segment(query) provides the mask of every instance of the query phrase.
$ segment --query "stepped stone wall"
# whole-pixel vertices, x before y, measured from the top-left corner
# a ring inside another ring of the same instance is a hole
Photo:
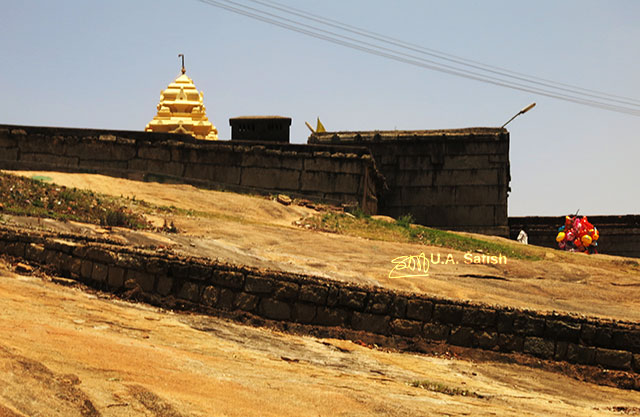
[[[377,195],[384,182],[367,148],[361,147],[336,148],[331,146],[275,144],[266,142],[218,141],[199,141],[188,135],[157,133],[0,125],[0,169],[45,170],[97,173],[134,179],[173,180],[241,192],[270,193],[283,193],[338,204],[359,204],[366,213],[377,212]]]
[[[284,327],[307,329],[312,334],[322,334],[323,329],[344,329],[359,337],[363,334],[397,340],[440,341],[453,345],[503,352],[519,352],[545,359],[599,367],[640,374],[640,324],[561,314],[539,312],[455,301],[373,287],[345,283],[324,278],[258,269],[221,263],[205,259],[180,257],[165,251],[154,251],[131,248],[78,235],[32,232],[4,226],[0,230],[0,253],[42,266],[54,273],[74,279],[100,289],[121,293],[128,291],[153,304],[175,308],[191,309],[212,314],[235,313],[254,323],[284,323]]]
[[[388,187],[381,195],[379,212],[396,217],[411,213],[418,223],[439,228],[505,236],[509,234],[507,218],[507,199],[510,179],[509,156],[509,132],[500,128],[469,128],[464,129],[405,131],[336,132],[313,133],[309,138],[309,143],[336,144],[366,146],[371,150],[378,167],[385,177]]]

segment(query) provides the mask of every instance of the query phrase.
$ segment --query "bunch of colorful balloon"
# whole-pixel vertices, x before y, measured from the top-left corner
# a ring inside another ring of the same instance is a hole
[[[599,234],[597,228],[590,223],[585,215],[581,218],[576,215],[574,216],[565,216],[565,224],[559,228],[556,238],[560,249],[589,253],[597,253],[597,249]]]

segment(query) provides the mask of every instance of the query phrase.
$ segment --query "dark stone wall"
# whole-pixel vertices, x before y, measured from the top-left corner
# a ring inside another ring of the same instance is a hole
[[[505,236],[509,234],[507,218],[507,198],[510,180],[509,157],[509,134],[505,129],[493,128],[471,128],[467,129],[420,131],[329,132],[311,134],[308,143],[359,145],[369,147],[375,159],[378,168],[385,177],[388,188],[381,196],[378,212],[395,217],[411,213],[419,224],[441,228]]]
[[[97,288],[122,294],[127,293],[150,303],[170,308],[189,309],[217,315],[227,313],[251,323],[285,323],[284,328],[297,328],[313,334],[324,334],[322,329],[340,329],[335,334],[362,340],[368,338],[388,338],[395,347],[409,339],[414,346],[420,341],[440,341],[453,345],[503,352],[518,352],[549,360],[561,361],[622,371],[640,373],[640,327],[633,323],[469,303],[346,283],[318,277],[271,271],[220,263],[206,259],[181,257],[165,252],[135,249],[78,235],[31,232],[8,227],[0,227],[0,253],[42,266],[48,271],[80,281]]]
[[[600,234],[598,242],[598,253],[640,258],[640,215],[597,216],[587,216],[589,220],[598,230]],[[540,246],[558,248],[555,239],[559,229],[564,223],[564,216],[550,217],[529,216],[527,217],[509,217],[510,238],[515,239],[521,230],[525,230],[529,238],[529,243]]]
[[[0,169],[46,170],[97,173],[136,179],[179,181],[240,192],[263,193],[281,193],[338,204],[359,204],[368,214],[377,212],[377,192],[384,182],[367,148],[280,144],[264,142],[222,141],[200,141],[189,136],[159,133],[0,125]]]

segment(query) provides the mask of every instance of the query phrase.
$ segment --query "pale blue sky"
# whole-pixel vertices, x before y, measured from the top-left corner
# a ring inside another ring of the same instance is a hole
[[[510,123],[512,190],[509,200],[509,215],[562,215],[580,208],[583,214],[640,214],[638,159],[640,152],[640,118],[490,85],[403,64],[314,39],[192,0],[78,1],[2,1],[0,18],[0,85],[4,99],[0,101],[0,123],[135,130],[142,130],[155,113],[160,91],[180,73],[179,53],[185,53],[187,73],[204,94],[208,117],[218,127],[221,138],[230,138],[229,117],[274,114],[292,117],[292,142],[305,143],[309,133],[303,123],[319,116],[328,130],[430,129],[501,125],[526,104],[535,101],[538,107]],[[279,0],[288,5],[429,48],[540,77],[640,100],[640,1],[431,1],[313,0],[305,1]]]

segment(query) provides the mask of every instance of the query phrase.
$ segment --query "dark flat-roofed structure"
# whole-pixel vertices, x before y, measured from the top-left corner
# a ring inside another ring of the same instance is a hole
[[[290,132],[291,118],[280,116],[242,116],[240,117],[230,118],[229,121],[231,128],[231,140],[244,140],[255,141],[278,142],[284,142],[289,143],[290,139]]]

